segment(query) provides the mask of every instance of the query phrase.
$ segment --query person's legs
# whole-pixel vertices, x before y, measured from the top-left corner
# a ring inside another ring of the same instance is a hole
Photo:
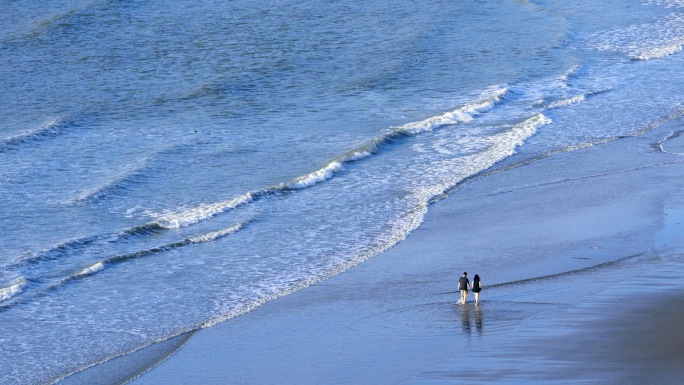
[[[461,290],[461,303],[464,304],[466,303],[467,294],[467,290]]]
[[[474,292],[475,300],[476,305],[478,302],[479,304],[479,292]]]

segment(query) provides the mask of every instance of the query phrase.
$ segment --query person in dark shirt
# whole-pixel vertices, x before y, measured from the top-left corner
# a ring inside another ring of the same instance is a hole
[[[465,304],[468,292],[468,290],[470,287],[470,283],[467,277],[467,272],[464,272],[462,277],[459,278],[458,285],[458,289],[460,290],[461,296],[461,300],[458,302],[461,304]]]
[[[482,288],[482,284],[479,275],[475,274],[472,284],[472,290],[474,294],[475,298],[475,303],[479,305],[479,294]]]

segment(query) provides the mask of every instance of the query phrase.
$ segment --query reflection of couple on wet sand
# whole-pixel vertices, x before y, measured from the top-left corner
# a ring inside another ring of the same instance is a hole
[[[475,296],[475,303],[479,305],[479,294],[482,288],[480,277],[476,274],[473,280],[472,285],[467,277],[467,272],[464,272],[462,277],[459,278],[458,284],[458,288],[461,294],[461,298],[458,303],[465,305],[469,289],[472,290]]]
[[[471,323],[470,309],[466,306],[461,307],[461,315],[462,327],[464,332],[469,333],[472,331]],[[483,331],[483,316],[482,312],[481,307],[477,306],[476,305],[474,317],[475,329],[480,335]]]

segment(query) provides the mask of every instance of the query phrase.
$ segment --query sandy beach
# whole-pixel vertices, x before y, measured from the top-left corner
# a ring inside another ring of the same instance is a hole
[[[87,383],[95,378],[105,384],[128,380],[132,373],[153,367],[130,384],[481,384],[555,383],[560,384],[669,384],[683,381],[684,336],[679,327],[684,317],[684,241],[680,235],[684,221],[683,175],[684,138],[668,134],[684,129],[682,121],[672,121],[640,137],[629,137],[571,152],[558,153],[518,167],[508,166],[465,184],[431,207],[424,224],[406,240],[379,256],[333,278],[271,302],[251,312],[194,334],[188,341],[168,341],[166,347],[144,349],[113,366],[112,361],[63,380],[61,384]],[[481,275],[484,286],[481,305],[475,305],[472,293],[466,305],[457,305],[456,281],[463,271]],[[155,364],[181,347],[160,365]]]

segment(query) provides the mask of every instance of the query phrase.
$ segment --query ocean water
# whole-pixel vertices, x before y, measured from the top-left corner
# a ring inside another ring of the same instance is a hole
[[[71,373],[174,336],[235,317],[262,304],[339,273],[394,246],[419,226],[430,205],[466,180],[489,170],[648,131],[684,114],[684,1],[628,1],[605,0],[563,4],[546,1],[315,1],[143,2],[17,0],[0,4],[0,259],[0,384],[50,384]]]

